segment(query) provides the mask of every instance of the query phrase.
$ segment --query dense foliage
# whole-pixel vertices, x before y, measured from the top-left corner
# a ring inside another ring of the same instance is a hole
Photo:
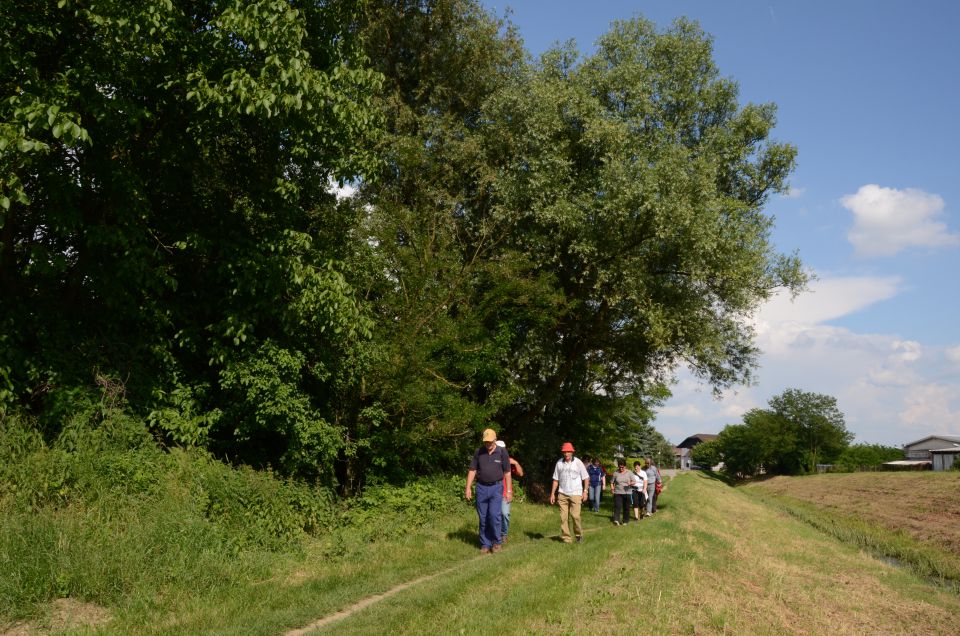
[[[818,464],[830,464],[842,456],[854,436],[846,428],[844,417],[834,397],[795,389],[789,389],[769,400],[769,409],[754,409],[744,414],[742,424],[728,425],[714,442],[727,471],[737,476],[750,476],[762,473],[780,475],[791,475],[814,472]],[[708,448],[700,452],[705,453],[715,449]]]
[[[366,483],[461,467],[482,428],[492,423],[528,464],[549,465],[562,439],[573,439],[582,453],[607,453],[615,445],[655,452],[649,425],[679,363],[718,388],[749,380],[756,356],[748,317],[776,287],[798,290],[806,281],[796,258],[775,253],[769,239],[772,220],[762,211],[770,194],[784,188],[796,151],[768,138],[775,122],[773,105],[738,105],[736,84],[718,73],[707,34],[684,19],[662,33],[642,18],[614,24],[590,56],[562,46],[531,62],[514,32],[470,0],[286,1],[32,2],[1,0],[7,35],[0,48],[0,404],[39,415],[48,441],[77,409],[129,408],[164,445],[206,447],[221,457],[354,490]],[[802,461],[818,461],[833,448],[803,437]],[[332,182],[356,186],[356,196],[337,200]]]
[[[273,0],[227,3],[208,1],[4,2],[4,36],[0,58],[0,207],[0,285],[2,289],[0,373],[3,403],[25,405],[57,426],[85,388],[100,386],[127,400],[170,443],[207,445],[251,463],[277,462],[289,471],[314,473],[347,446],[324,394],[344,352],[370,332],[370,321],[339,264],[336,201],[328,191],[331,178],[350,178],[374,165],[365,137],[376,130],[371,98],[380,78],[362,65],[354,29],[358,9],[350,3]]]
[[[854,444],[845,449],[835,461],[836,466],[841,470],[854,471],[867,467],[876,467],[886,462],[904,459],[904,449],[874,444]]]
[[[404,489],[376,487],[355,498],[340,501],[329,488],[245,467],[229,467],[200,449],[160,449],[138,421],[119,411],[76,413],[53,440],[47,442],[36,422],[28,418],[5,418],[0,443],[0,571],[0,622],[30,613],[39,602],[60,597],[94,600],[107,606],[144,602],[158,604],[163,597],[268,578],[283,554],[302,558],[306,538],[322,538],[327,551],[338,555],[357,549],[362,544],[415,533],[426,523],[470,509],[462,497],[462,481],[432,478],[412,482]]]

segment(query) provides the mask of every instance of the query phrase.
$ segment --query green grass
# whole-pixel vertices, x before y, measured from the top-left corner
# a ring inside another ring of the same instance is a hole
[[[403,488],[376,487],[349,509],[337,506],[324,516],[323,501],[271,475],[233,470],[198,454],[142,455],[134,465],[108,448],[86,456],[82,467],[52,447],[15,455],[19,471],[27,463],[49,479],[45,487],[6,489],[0,508],[0,567],[14,576],[0,578],[4,620],[49,621],[52,600],[65,596],[107,608],[113,619],[81,634],[286,634],[381,594],[391,594],[310,633],[389,634],[579,634],[583,632],[695,634],[773,634],[917,632],[954,635],[960,598],[903,569],[893,567],[787,513],[782,507],[760,500],[707,475],[686,474],[669,481],[655,517],[620,528],[611,525],[609,495],[599,516],[584,509],[585,541],[581,546],[559,543],[558,508],[518,502],[513,507],[510,541],[501,555],[479,555],[474,510],[461,498],[463,476],[419,482]]]
[[[897,564],[950,589],[960,595],[960,558],[933,545],[923,543],[911,537],[903,531],[891,530],[852,515],[847,515],[787,496],[764,492],[756,488],[748,491],[755,498],[784,511],[799,520],[845,543],[860,547],[880,557],[895,560]]]

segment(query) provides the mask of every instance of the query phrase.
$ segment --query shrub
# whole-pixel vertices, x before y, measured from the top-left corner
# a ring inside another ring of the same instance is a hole
[[[440,515],[461,511],[464,505],[463,494],[464,483],[461,476],[445,477],[423,477],[399,487],[385,484],[368,486],[361,496],[348,502],[348,508],[344,515],[344,524],[350,527],[351,533],[371,542],[379,537],[396,536],[422,526]]]

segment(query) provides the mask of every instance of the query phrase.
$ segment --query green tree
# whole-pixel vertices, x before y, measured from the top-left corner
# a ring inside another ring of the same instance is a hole
[[[696,444],[691,450],[691,456],[693,463],[706,468],[714,467],[723,461],[720,442],[716,439]]]
[[[830,396],[794,389],[789,389],[770,400],[769,404],[773,412],[790,424],[796,434],[796,448],[800,451],[802,458],[802,467],[809,472],[814,472],[818,463],[830,463],[839,457],[853,438],[853,434],[847,431],[843,415],[837,406],[837,400]]]
[[[766,140],[775,120],[773,106],[737,105],[737,85],[720,76],[711,58],[711,40],[694,24],[681,20],[663,34],[641,19],[617,23],[598,43],[597,53],[581,61],[571,47],[551,50],[535,65],[490,99],[486,108],[488,153],[505,160],[492,184],[494,221],[514,229],[504,238],[504,246],[528,256],[528,276],[548,280],[556,298],[546,328],[524,335],[523,358],[513,365],[524,391],[501,417],[513,427],[548,436],[557,431],[575,437],[583,420],[571,416],[585,395],[599,391],[608,396],[654,395],[681,362],[718,388],[749,379],[756,355],[748,317],[776,287],[801,288],[805,279],[796,258],[777,254],[768,240],[772,220],[761,212],[769,194],[783,188],[794,159],[794,148]]]
[[[724,465],[724,470],[731,475],[742,478],[753,476],[759,473],[763,467],[764,461],[763,451],[760,436],[755,428],[747,424],[734,424],[725,427],[716,441],[720,447]]]
[[[379,315],[375,340],[386,364],[367,378],[367,403],[383,416],[374,427],[357,420],[357,435],[370,438],[370,458],[379,462],[402,448],[403,460],[386,465],[426,466],[458,461],[491,419],[515,448],[549,463],[564,438],[595,449],[650,417],[636,415],[664,398],[666,383],[677,364],[686,363],[718,388],[749,379],[755,356],[748,316],[776,287],[801,288],[805,280],[796,257],[778,255],[769,243],[770,219],[761,212],[769,194],[782,188],[793,164],[794,148],[766,140],[774,123],[773,106],[737,105],[735,83],[721,78],[711,59],[711,41],[697,26],[682,21],[661,35],[643,19],[618,24],[602,40],[597,54],[579,62],[571,49],[552,50],[535,66],[526,65],[515,33],[468,0],[378,3],[367,34],[368,56],[387,79],[381,103],[389,132],[377,149],[387,165],[379,179],[362,184],[360,201],[371,209],[371,229],[386,276],[368,286]]]
[[[873,467],[878,466],[886,462],[905,459],[902,448],[873,444],[854,444],[845,449],[835,461],[838,466],[847,471],[854,471],[864,467]]]
[[[817,463],[827,463],[835,460],[847,447],[853,435],[846,430],[842,414],[837,407],[835,398],[790,388],[770,400],[768,409],[754,409],[744,414],[743,424],[724,427],[717,441],[727,470],[733,474],[746,477],[758,474],[761,470],[769,474],[781,474],[790,475],[814,471]]]
[[[362,181],[355,204],[369,212],[366,224],[376,264],[362,284],[375,314],[373,354],[378,362],[366,371],[354,416],[346,419],[350,435],[366,441],[366,447],[354,456],[344,456],[338,467],[345,481],[358,473],[357,466],[372,463],[382,475],[398,479],[413,473],[462,466],[464,456],[497,411],[518,390],[505,361],[519,330],[537,328],[542,308],[552,302],[535,280],[514,276],[516,255],[493,256],[503,231],[483,220],[490,202],[485,184],[495,176],[478,137],[482,105],[522,61],[523,49],[515,35],[471,0],[373,1],[364,31],[370,64],[385,76],[384,89],[376,98],[388,132],[373,148],[384,164],[376,179]]]
[[[351,179],[377,164],[364,139],[375,132],[377,118],[370,101],[380,79],[364,65],[356,34],[358,3],[299,0],[105,2],[1,0],[5,34],[0,45],[0,329],[0,400],[49,412],[54,401],[70,400],[100,377],[123,385],[126,399],[171,442],[211,443],[233,457],[254,463],[279,462],[291,470],[317,470],[345,446],[323,395],[351,352],[369,333],[370,324],[335,250],[351,236],[330,237],[321,230],[340,215],[328,190],[331,179]]]

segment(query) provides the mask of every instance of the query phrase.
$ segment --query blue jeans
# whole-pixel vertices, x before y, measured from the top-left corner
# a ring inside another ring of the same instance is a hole
[[[502,498],[501,513],[502,518],[501,531],[502,538],[506,537],[508,533],[510,522],[510,514],[511,504],[506,498]]]
[[[479,533],[481,546],[489,549],[494,545],[502,543],[501,527],[502,519],[502,493],[503,485],[501,481],[489,486],[477,483],[476,488],[476,503],[479,520]]]
[[[592,505],[593,512],[599,512],[599,509],[602,492],[602,487],[599,483],[596,486],[592,485],[589,486],[588,495]]]

